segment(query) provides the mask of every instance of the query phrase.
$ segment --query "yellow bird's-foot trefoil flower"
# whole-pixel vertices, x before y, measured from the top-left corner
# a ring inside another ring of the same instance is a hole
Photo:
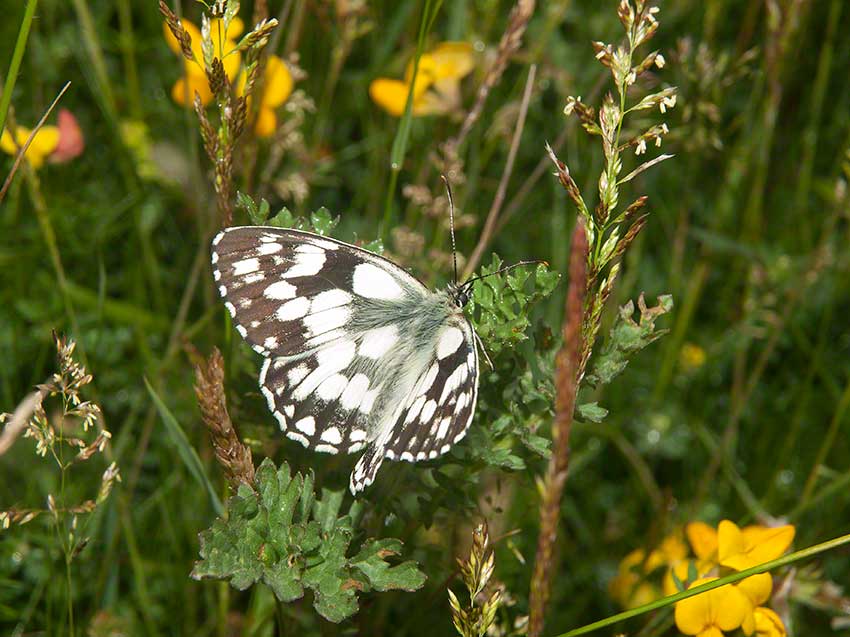
[[[680,601],[676,605],[674,615],[676,626],[684,635],[694,635],[698,637],[722,637],[723,633],[737,629],[742,623],[749,609],[749,602],[740,591],[733,586],[727,585]],[[719,579],[715,577],[697,579],[688,587],[691,588]]]
[[[277,116],[275,111],[279,106],[283,105],[292,93],[294,83],[292,74],[284,61],[276,55],[270,55],[266,61],[263,75],[262,92],[254,126],[255,135],[263,138],[272,136],[277,128]],[[238,96],[243,94],[247,78],[244,69],[240,76],[237,91]]]
[[[465,42],[446,42],[438,45],[421,56],[415,82],[413,80],[413,62],[408,63],[403,81],[387,78],[377,78],[370,84],[369,93],[372,100],[392,116],[399,117],[403,114],[408,96],[412,92],[412,112],[413,116],[442,115],[458,111],[461,105],[460,88],[460,81],[474,69],[473,46]]]
[[[191,47],[194,61],[184,59],[184,77],[179,78],[173,86],[171,92],[172,100],[184,106],[193,104],[195,93],[197,93],[205,107],[213,98],[204,67],[201,32],[195,24],[181,19],[182,26],[191,39]],[[244,24],[240,18],[234,17],[225,33],[223,21],[219,19],[210,20],[210,34],[213,45],[213,56],[221,59],[227,77],[231,82],[237,77],[241,60],[237,39],[244,29]],[[163,23],[164,34],[168,46],[183,59],[180,45],[166,23]]]

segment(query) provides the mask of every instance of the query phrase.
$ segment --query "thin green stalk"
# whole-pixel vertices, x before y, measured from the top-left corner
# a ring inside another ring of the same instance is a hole
[[[820,467],[825,461],[835,441],[839,428],[850,405],[850,381],[848,381],[834,414],[827,433],[822,442],[804,487],[801,499],[801,506],[805,505],[811,496],[817,482],[818,472]]]
[[[413,89],[418,73],[420,59],[424,51],[425,41],[428,33],[442,4],[442,0],[426,0],[419,31],[416,51],[410,85],[411,89],[408,93],[404,111],[392,146],[390,160],[390,182],[387,190],[384,209],[384,215],[379,234],[382,239],[386,240],[393,208],[392,205],[399,173],[402,167],[410,134],[412,115]]]
[[[19,72],[20,66],[26,46],[31,25],[37,4],[37,0],[28,0],[19,30],[17,39],[7,74],[2,95],[0,95],[0,133],[4,129],[14,87]]]
[[[797,551],[787,555],[738,572],[649,603],[558,635],[557,637],[574,637],[594,631],[657,609],[667,607],[680,601],[725,585],[737,582],[752,576],[795,563],[841,546],[850,543],[850,534],[846,534],[828,541]]]

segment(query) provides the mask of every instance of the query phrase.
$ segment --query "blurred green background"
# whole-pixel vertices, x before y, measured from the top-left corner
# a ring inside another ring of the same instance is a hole
[[[639,82],[639,91],[678,86],[677,107],[652,119],[671,128],[660,151],[677,155],[623,187],[622,200],[648,194],[649,223],[628,253],[603,325],[627,299],[671,293],[677,307],[660,322],[672,332],[639,355],[598,400],[611,412],[602,424],[577,426],[563,512],[560,560],[546,632],[553,634],[618,611],[606,588],[622,557],[636,547],[648,547],[689,519],[752,521],[766,515],[795,524],[798,548],[846,533],[850,524],[850,275],[847,179],[850,175],[850,9],[843,0],[671,0],[662,4],[659,33],[648,47],[662,51],[667,64]],[[67,162],[18,172],[0,207],[0,411],[10,411],[55,369],[51,329],[77,339],[79,356],[94,377],[88,397],[101,405],[123,481],[86,527],[91,540],[73,562],[77,635],[273,634],[275,620],[289,626],[287,634],[453,634],[445,591],[455,556],[466,550],[469,524],[486,511],[496,535],[517,531],[497,544],[496,574],[515,604],[502,610],[501,626],[526,613],[528,581],[536,543],[539,459],[517,472],[490,470],[477,512],[444,509],[429,529],[396,524],[392,531],[430,577],[422,592],[377,594],[353,621],[336,627],[313,616],[306,602],[276,611],[268,593],[228,591],[225,584],[189,580],[200,533],[216,515],[178,456],[142,380],[146,377],[173,412],[223,496],[226,492],[194,401],[191,349],[225,351],[233,420],[255,451],[318,473],[320,487],[341,488],[354,459],[312,454],[280,438],[256,388],[257,359],[229,329],[207,265],[208,241],[218,215],[195,115],[171,100],[170,89],[182,73],[182,63],[167,46],[155,1],[40,0],[11,102],[17,124],[32,128],[67,80],[72,84],[58,105],[74,114],[86,142],[83,154]],[[270,139],[242,138],[236,188],[302,215],[323,206],[341,218],[335,237],[378,239],[390,182],[390,152],[399,122],[370,100],[369,83],[378,76],[400,78],[415,49],[422,3],[269,0],[271,16],[285,11],[273,52],[300,66],[293,94],[277,115],[288,135]],[[475,245],[504,169],[530,64],[538,68],[498,231],[489,249],[508,262],[537,257],[564,275],[576,212],[552,173],[543,145],[552,143],[589,201],[594,201],[602,159],[599,144],[562,112],[570,94],[596,106],[611,87],[609,73],[595,60],[591,41],[619,42],[622,34],[614,2],[563,0],[538,3],[525,36],[461,151],[465,178],[453,186],[459,213],[458,250],[467,256]],[[412,194],[444,195],[434,154],[457,130],[493,57],[513,3],[496,0],[453,0],[442,5],[425,49],[443,41],[469,41],[475,50],[475,69],[461,84],[461,104],[443,116],[415,117],[383,239],[387,252],[430,284],[443,284],[450,275],[447,228]],[[0,634],[66,634],[62,558],[46,521],[4,530],[0,544]],[[21,439],[0,458],[0,509],[42,507],[59,480],[51,462],[36,456],[32,440]],[[814,603],[791,606],[798,634],[831,635],[830,616]],[[9,2],[0,25],[0,71],[7,69],[25,7]],[[66,487],[80,501],[95,492],[106,461],[96,456]],[[847,550],[827,554],[815,579],[848,583]],[[566,287],[563,283],[533,317],[558,329]],[[186,0],[169,5],[199,25],[201,6]],[[647,634],[676,633],[669,622],[649,627]],[[12,157],[2,156],[0,175],[11,171]],[[249,23],[253,7],[246,1],[239,14]],[[640,618],[620,628],[637,633]]]

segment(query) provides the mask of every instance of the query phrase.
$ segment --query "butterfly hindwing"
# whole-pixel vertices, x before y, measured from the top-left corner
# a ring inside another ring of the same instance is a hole
[[[384,458],[414,462],[435,458],[445,453],[465,436],[472,419],[477,398],[478,380],[478,357],[475,346],[473,329],[465,317],[453,324],[447,324],[438,332],[430,362],[400,404],[397,417],[361,458],[352,474],[350,487],[353,494],[371,484]]]

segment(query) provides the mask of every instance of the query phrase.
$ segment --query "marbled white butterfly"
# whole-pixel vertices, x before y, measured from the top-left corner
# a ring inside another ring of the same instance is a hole
[[[213,275],[238,332],[264,359],[259,379],[261,391],[286,436],[317,452],[352,453],[365,449],[350,477],[350,490],[354,495],[372,483],[384,459],[414,462],[439,457],[464,437],[472,420],[478,392],[479,363],[473,327],[463,312],[474,280],[435,292],[394,262],[353,245],[305,231],[256,226],[230,227],[217,234],[212,243]]]

